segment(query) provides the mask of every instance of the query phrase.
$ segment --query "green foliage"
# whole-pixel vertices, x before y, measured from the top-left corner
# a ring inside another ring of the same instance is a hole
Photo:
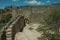
[[[57,12],[59,11],[54,10],[50,13],[46,14],[43,18],[46,24],[47,23],[49,25],[54,24],[58,24],[60,19],[60,13]]]
[[[11,14],[8,14],[5,19],[6,22],[8,22],[12,16]]]
[[[51,26],[48,28],[52,29],[55,29],[55,32],[57,28],[58,29],[60,25],[60,13],[58,11],[54,10],[44,16],[43,18],[45,23],[49,26]]]
[[[0,21],[0,29],[7,23],[8,23],[12,16],[11,14],[8,14],[6,17],[1,20]]]
[[[43,16],[44,24],[44,26],[40,27],[39,25],[38,30],[39,31],[43,31],[43,35],[47,37],[51,38],[51,40],[60,40],[59,37],[60,39],[60,33],[59,35],[60,31],[59,33],[60,21],[60,15],[59,11],[55,10],[51,11],[51,12],[46,14],[46,15]]]

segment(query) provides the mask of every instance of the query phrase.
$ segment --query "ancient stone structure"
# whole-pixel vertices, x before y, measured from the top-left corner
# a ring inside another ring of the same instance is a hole
[[[0,40],[14,40],[15,34],[18,32],[22,32],[24,27],[25,27],[24,16],[19,15],[17,16],[16,17],[11,19],[9,22],[10,23],[8,23],[1,29],[0,34]]]

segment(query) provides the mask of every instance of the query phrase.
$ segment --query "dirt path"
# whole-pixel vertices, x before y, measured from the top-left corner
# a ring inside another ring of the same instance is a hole
[[[37,38],[41,36],[42,35],[35,30],[39,25],[40,24],[28,24],[30,25],[26,24],[28,25],[24,28],[23,32],[18,32],[15,36],[15,40],[39,40]],[[34,29],[31,30],[28,28],[32,27]]]

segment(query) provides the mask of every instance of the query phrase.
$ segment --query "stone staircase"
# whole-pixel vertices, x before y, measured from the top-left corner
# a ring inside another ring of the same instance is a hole
[[[14,37],[17,32],[19,32],[24,28],[25,24],[24,20],[24,16],[19,15],[14,18],[10,18],[12,19],[0,30],[0,40],[14,40]]]

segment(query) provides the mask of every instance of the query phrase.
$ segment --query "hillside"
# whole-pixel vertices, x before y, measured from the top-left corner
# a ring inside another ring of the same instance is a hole
[[[33,22],[39,22],[40,23],[42,19],[42,16],[46,14],[46,13],[50,13],[51,11],[56,10],[60,12],[60,3],[55,3],[57,4],[54,4],[46,6],[19,6],[21,7],[17,8],[18,12],[18,14],[22,14],[26,16],[26,17],[30,17],[28,18]]]
[[[8,13],[12,13],[13,11],[13,7],[15,11],[16,9],[16,14],[20,14],[24,15],[24,16],[29,18],[32,22],[40,22],[42,20],[42,16],[46,14],[47,13],[51,12],[51,11],[56,9],[56,10],[60,11],[60,3],[55,3],[55,4],[44,6],[15,6],[7,7],[3,10],[6,10],[6,15]],[[14,13],[11,15],[16,15]],[[5,13],[4,12],[4,14],[5,14]],[[0,15],[1,15],[1,14],[0,13]]]
[[[5,25],[7,24],[5,23],[8,23],[12,16],[11,14],[11,10],[7,7],[8,8],[0,9],[0,29]]]

